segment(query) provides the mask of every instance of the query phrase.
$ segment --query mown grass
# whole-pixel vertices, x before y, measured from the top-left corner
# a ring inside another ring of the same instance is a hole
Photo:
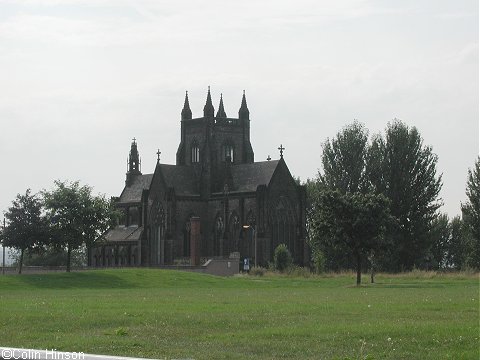
[[[234,359],[479,359],[479,274],[441,275],[378,275],[374,285],[366,283],[355,288],[353,274],[317,276],[311,278],[275,276],[222,278],[185,272],[148,269],[111,270],[0,277],[0,345],[7,346],[155,358]]]

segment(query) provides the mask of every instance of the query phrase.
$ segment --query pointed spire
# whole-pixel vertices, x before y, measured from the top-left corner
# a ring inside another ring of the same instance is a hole
[[[224,109],[223,100],[223,95],[221,94],[219,106],[216,117],[219,118],[226,118],[227,116]]]
[[[204,107],[204,117],[214,117],[214,108],[212,102],[210,91],[210,85],[208,88],[208,91],[206,103]]]
[[[186,91],[184,106],[181,113],[181,119],[184,120],[188,119],[192,119],[192,114],[189,103],[188,95],[188,91]]]
[[[139,153],[137,147],[136,138],[133,138],[132,140],[130,152],[129,157],[129,170],[127,170],[131,173],[135,173],[140,172],[140,160]]]
[[[135,138],[132,139],[131,147],[127,163],[128,167],[127,168],[126,181],[126,185],[129,186],[133,183],[134,178],[138,175],[141,175],[141,162],[137,146],[137,143]]]
[[[246,101],[245,90],[244,90],[240,109],[239,110],[239,119],[249,119],[249,112]]]

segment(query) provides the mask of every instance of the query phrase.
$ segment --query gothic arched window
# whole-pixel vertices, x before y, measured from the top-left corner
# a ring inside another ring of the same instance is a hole
[[[197,142],[195,141],[194,141],[191,146],[191,163],[199,163],[200,161],[200,150]]]
[[[295,256],[296,222],[295,216],[292,204],[290,200],[284,196],[280,196],[274,207],[270,211],[271,218],[270,222],[272,231],[271,248],[272,253],[279,244],[285,244],[293,256]]]
[[[223,254],[223,236],[225,228],[223,217],[218,213],[216,217],[215,223],[214,234],[214,254],[218,256],[224,255]]]
[[[128,226],[137,225],[139,225],[139,211],[138,207],[134,206],[128,208]]]
[[[196,215],[192,212],[187,216],[183,233],[184,233],[183,250],[183,256],[186,257],[190,256],[190,246],[191,226],[191,220],[190,222],[191,217],[195,216]]]
[[[165,212],[164,208],[162,204],[159,200],[155,200],[151,210],[151,229],[150,233],[151,241],[151,258],[152,264],[163,264],[165,255],[165,250],[164,246],[165,242]]]
[[[234,161],[234,148],[232,144],[231,143],[227,143],[223,145],[223,148],[222,159],[224,162],[228,160],[227,159],[229,159],[229,161],[233,163]]]
[[[252,210],[250,210],[247,214],[247,218],[246,216],[247,221],[247,225],[254,226],[255,226],[256,222],[255,216]]]
[[[224,247],[224,255],[228,256],[231,252],[235,252],[239,250],[238,247],[241,226],[240,219],[237,213],[233,212],[230,217],[228,225],[229,229],[229,234],[228,243]]]

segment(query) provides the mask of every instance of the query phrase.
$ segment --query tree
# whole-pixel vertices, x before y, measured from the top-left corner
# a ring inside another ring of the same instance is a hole
[[[368,191],[368,184],[365,171],[368,152],[368,133],[363,124],[355,121],[345,127],[332,139],[327,139],[323,145],[322,160],[323,173],[319,173],[316,181],[307,181],[307,225],[309,244],[314,253],[319,251],[325,255],[325,266],[329,269],[337,270],[355,267],[355,261],[346,245],[342,242],[332,242],[331,239],[325,238],[325,234],[319,234],[316,228],[311,225],[322,200],[321,194],[325,191],[337,190],[342,194]]]
[[[447,267],[452,268],[458,270],[465,268],[468,264],[469,255],[472,253],[472,243],[471,236],[466,227],[464,222],[460,216],[456,216],[451,220],[450,225],[450,239],[448,248],[447,263]]]
[[[478,157],[473,170],[469,169],[468,172],[468,178],[466,192],[468,199],[467,203],[461,205],[465,224],[472,238],[472,250],[469,256],[468,264],[472,267],[480,270],[480,157]]]
[[[320,253],[324,256],[323,263],[324,269],[332,269],[337,270],[336,266],[342,266],[343,264],[335,258],[345,258],[345,251],[340,250],[338,252],[327,245],[315,225],[315,218],[321,191],[324,187],[317,178],[316,180],[307,179],[305,186],[306,188],[306,219],[307,241],[311,251],[313,265],[311,266],[316,267],[315,262],[315,254]]]
[[[394,244],[389,255],[383,259],[383,265],[389,270],[395,271],[412,269],[414,266],[425,267],[430,243],[430,231],[438,209],[441,205],[439,193],[442,186],[441,177],[436,174],[437,157],[430,146],[424,146],[422,137],[415,127],[409,127],[400,120],[395,120],[388,124],[384,137],[378,135],[373,139],[368,156],[366,173],[369,180],[377,193],[384,194],[390,201],[391,214],[397,219],[397,225],[388,231],[388,236]]]
[[[29,188],[24,195],[18,194],[12,205],[4,215],[8,221],[8,226],[4,229],[3,240],[5,246],[17,249],[20,253],[18,264],[18,273],[21,274],[23,265],[23,260],[25,251],[40,246],[47,241],[48,235],[47,224],[45,218],[42,214],[42,201],[34,194],[32,194]]]
[[[440,214],[433,222],[431,233],[431,239],[432,241],[430,249],[431,257],[430,266],[434,269],[452,269],[459,270],[468,267],[475,267],[472,263],[472,256],[475,252],[475,247],[471,233],[460,216],[454,217],[450,222],[446,214]]]
[[[364,194],[359,192],[342,194],[339,190],[324,190],[319,195],[319,199],[315,203],[315,210],[312,225],[321,236],[329,241],[331,246],[335,246],[339,243],[343,243],[355,260],[357,277],[356,283],[360,286],[361,280],[361,274],[362,262],[366,259],[368,254],[379,247],[388,224],[390,220],[389,209],[389,201],[383,195],[379,194],[368,193]]]
[[[324,272],[325,270],[325,256],[322,250],[318,249],[317,249],[312,252],[312,262],[313,268],[316,274],[320,274]]]
[[[334,139],[329,139],[324,143],[322,156],[323,174],[319,174],[319,180],[327,189],[337,189],[343,193],[350,192],[365,191],[369,188],[366,176],[366,164],[369,146],[368,143],[368,132],[362,123],[355,121],[351,124],[346,126],[338,133]]]
[[[449,258],[451,235],[451,224],[447,215],[445,214],[440,214],[433,220],[432,224],[432,228],[430,234],[431,238],[429,266],[431,268],[438,270],[447,268],[449,263]]]
[[[113,225],[116,217],[116,213],[113,209],[109,201],[106,200],[104,196],[93,196],[91,187],[86,185],[80,186],[79,182],[67,183],[68,182],[55,181],[55,189],[49,192],[45,191],[43,194],[48,216],[50,220],[53,233],[53,239],[52,243],[57,246],[65,248],[67,253],[66,267],[68,272],[70,271],[71,255],[72,251],[79,248],[83,245],[90,246],[108,229]]]

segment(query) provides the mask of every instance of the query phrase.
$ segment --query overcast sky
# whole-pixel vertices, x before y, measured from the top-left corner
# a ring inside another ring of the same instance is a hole
[[[478,0],[377,1],[357,0],[341,1],[297,0],[189,1],[49,0],[12,1],[0,0],[0,153],[4,158],[1,173],[0,212],[5,211],[15,196],[30,187],[34,191],[52,187],[54,179],[79,180],[94,187],[95,192],[118,197],[124,185],[127,157],[132,137],[137,137],[143,173],[153,173],[158,147],[162,153],[161,162],[173,164],[180,137],[180,117],[185,89],[189,91],[190,102],[194,118],[202,116],[207,89],[210,84],[215,108],[222,92],[227,116],[237,117],[243,89],[250,110],[252,141],[256,161],[279,157],[277,147],[285,145],[285,159],[293,175],[305,180],[316,176],[320,166],[321,144],[355,119],[365,124],[372,135],[384,130],[388,121],[398,118],[419,129],[427,145],[439,156],[438,172],[443,174],[444,211],[453,216],[460,213],[460,202],[465,200],[467,169],[472,166],[479,151],[478,60]]]

